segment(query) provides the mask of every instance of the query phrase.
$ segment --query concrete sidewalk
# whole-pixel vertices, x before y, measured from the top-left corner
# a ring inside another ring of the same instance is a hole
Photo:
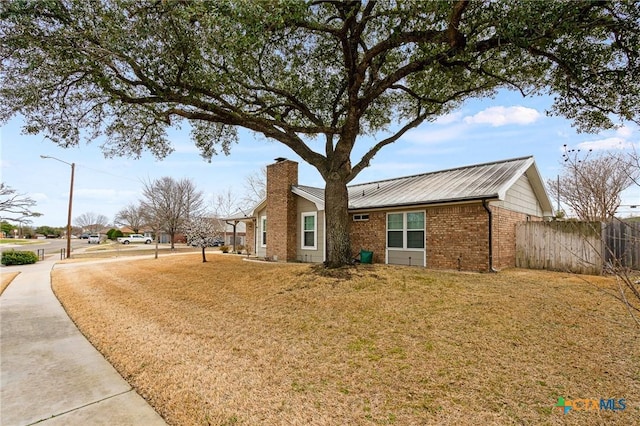
[[[77,329],[51,291],[50,274],[56,258],[50,259],[31,265],[3,267],[0,273],[21,272],[0,297],[0,422],[3,426],[41,424],[46,426],[55,425],[166,425],[163,419],[131,387]]]

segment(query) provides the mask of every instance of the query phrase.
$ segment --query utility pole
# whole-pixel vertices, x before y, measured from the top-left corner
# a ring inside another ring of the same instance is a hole
[[[69,198],[68,211],[66,239],[66,258],[70,258],[71,248],[71,232],[72,224],[71,226],[72,216],[72,207],[73,195],[74,179],[75,163],[70,163],[51,156],[40,155],[41,158],[46,159],[52,159],[61,162],[70,166],[71,168],[71,174],[70,185]]]

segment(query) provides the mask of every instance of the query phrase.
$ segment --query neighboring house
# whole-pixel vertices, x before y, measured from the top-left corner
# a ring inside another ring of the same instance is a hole
[[[246,216],[241,212],[240,212],[223,221],[223,231],[220,233],[225,245],[232,247],[239,245],[244,246],[246,243],[246,221],[245,223]]]
[[[547,219],[553,216],[552,205],[532,156],[519,158],[349,186],[350,239],[354,255],[362,249],[374,251],[374,262],[435,268],[483,271],[515,266],[515,229],[518,222]],[[324,189],[298,185],[298,163],[280,158],[275,164],[267,166],[267,197],[242,219],[246,223],[247,247],[258,256],[283,261],[321,262],[325,260],[325,242]]]
[[[241,210],[223,218],[216,218],[217,223],[216,228],[219,234],[219,237],[223,240],[224,244],[235,249],[238,246],[245,246],[246,242],[246,221],[248,220],[248,216]],[[252,248],[255,245],[251,244]]]

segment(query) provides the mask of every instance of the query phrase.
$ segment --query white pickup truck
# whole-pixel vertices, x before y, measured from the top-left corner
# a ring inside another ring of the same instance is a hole
[[[142,243],[149,244],[152,242],[152,238],[150,237],[145,236],[141,234],[131,234],[131,235],[123,237],[118,237],[117,240],[118,242],[123,244],[138,243]]]

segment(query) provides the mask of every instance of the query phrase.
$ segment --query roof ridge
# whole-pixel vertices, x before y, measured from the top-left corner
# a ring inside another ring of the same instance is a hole
[[[526,156],[508,159],[489,162],[474,164],[446,169],[439,170],[428,172],[420,173],[412,175],[403,176],[374,181],[360,183],[358,184],[348,185],[348,188],[354,188],[360,186],[369,185],[377,183],[387,182],[410,178],[423,176],[427,175],[431,175],[464,169],[468,169],[496,164],[512,162],[530,159],[533,158],[533,155]]]

